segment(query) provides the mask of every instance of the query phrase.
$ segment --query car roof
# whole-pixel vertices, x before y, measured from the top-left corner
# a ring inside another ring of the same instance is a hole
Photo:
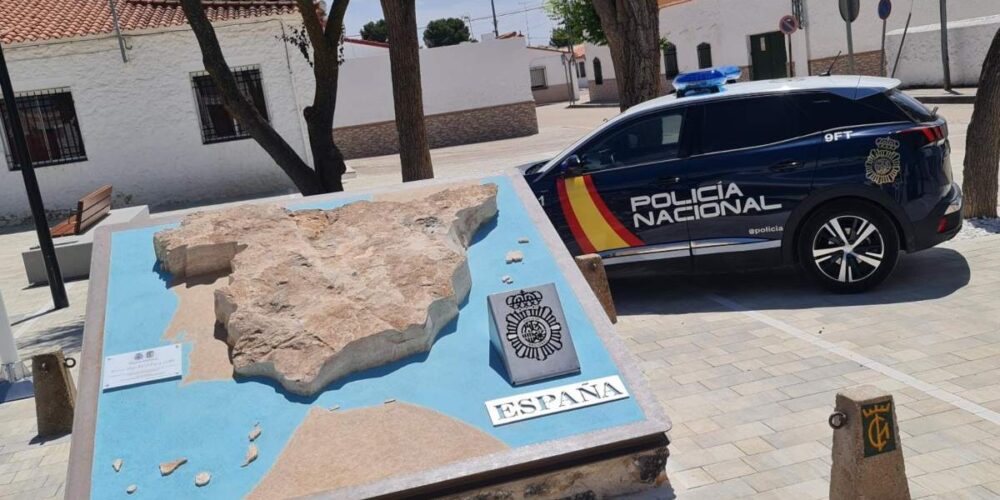
[[[619,116],[624,117],[655,109],[663,109],[695,101],[707,101],[730,98],[736,96],[762,95],[809,90],[830,92],[851,99],[858,99],[899,86],[901,82],[897,79],[851,75],[836,75],[834,76],[818,76],[786,78],[735,83],[726,85],[723,91],[712,94],[700,94],[679,98],[674,94],[660,97],[636,105]]]
[[[559,154],[551,159],[536,172],[540,174],[548,171],[559,162],[566,152],[578,147],[593,137],[617,123],[637,114],[684,105],[691,102],[702,102],[721,99],[726,99],[736,96],[764,95],[800,91],[825,91],[855,100],[898,87],[901,83],[899,79],[852,75],[833,75],[787,78],[735,83],[726,85],[722,91],[714,94],[700,94],[679,98],[673,94],[652,99],[636,105],[612,118],[582,137]]]

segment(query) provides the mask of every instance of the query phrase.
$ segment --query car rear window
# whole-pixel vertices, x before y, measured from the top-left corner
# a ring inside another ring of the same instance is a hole
[[[910,120],[909,116],[903,113],[883,94],[877,94],[858,100],[849,99],[835,94],[824,92],[810,92],[793,95],[793,97],[805,112],[807,118],[803,128],[810,133],[841,128],[883,123],[889,123]]]
[[[884,95],[889,99],[900,109],[908,115],[913,121],[920,122],[934,121],[934,114],[921,103],[914,98],[903,92],[896,89],[891,89]]]

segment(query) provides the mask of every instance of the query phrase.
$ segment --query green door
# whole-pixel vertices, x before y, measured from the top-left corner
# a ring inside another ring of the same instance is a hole
[[[788,77],[787,61],[787,53],[784,34],[777,31],[756,35],[750,35],[751,55],[751,75],[753,80],[761,80]]]

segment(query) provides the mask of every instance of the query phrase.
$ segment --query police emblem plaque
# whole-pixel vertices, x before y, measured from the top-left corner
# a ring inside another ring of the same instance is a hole
[[[578,373],[581,368],[555,286],[551,284],[490,295],[487,299],[490,314],[491,344],[503,360],[510,383],[515,386],[564,375]]]

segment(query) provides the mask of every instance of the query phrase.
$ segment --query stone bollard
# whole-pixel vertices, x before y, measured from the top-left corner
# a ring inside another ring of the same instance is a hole
[[[38,428],[38,436],[45,437],[63,435],[71,432],[74,413],[76,393],[72,377],[68,369],[75,365],[75,360],[71,358],[65,358],[61,350],[36,355],[32,357],[32,369],[36,400],[36,413]]]
[[[867,499],[894,500],[910,498],[893,398],[890,394],[872,386],[859,386],[839,392],[836,397],[835,411],[830,417],[829,424],[834,428],[833,435],[832,463],[829,496],[830,500]]]
[[[617,323],[617,316],[606,273],[603,263],[599,255],[595,254],[578,255],[575,260],[583,275],[599,300],[612,323]]]

